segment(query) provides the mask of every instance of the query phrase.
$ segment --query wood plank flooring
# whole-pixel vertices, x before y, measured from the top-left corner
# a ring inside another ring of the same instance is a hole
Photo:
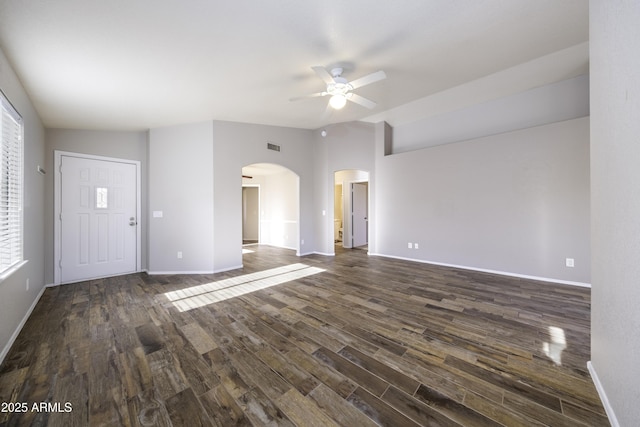
[[[609,424],[585,365],[590,355],[590,290],[370,256],[365,251],[337,249],[336,257],[315,256],[297,257],[290,250],[251,245],[252,253],[244,254],[244,269],[213,275],[153,276],[138,274],[48,288],[0,368],[0,403],[27,403],[26,412],[0,412],[0,426],[351,426],[602,426]]]

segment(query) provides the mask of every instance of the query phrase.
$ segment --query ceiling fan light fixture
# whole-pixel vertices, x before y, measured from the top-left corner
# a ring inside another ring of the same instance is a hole
[[[353,90],[370,84],[386,78],[386,74],[381,70],[364,76],[350,82],[345,79],[342,75],[342,68],[335,68],[331,70],[331,73],[321,66],[316,66],[311,68],[326,84],[326,90],[322,92],[313,93],[309,95],[290,99],[292,101],[307,98],[330,96],[328,107],[338,110],[342,109],[348,101],[352,102],[369,109],[375,108],[377,104],[370,100],[352,92]]]
[[[329,103],[331,107],[337,110],[342,109],[346,104],[347,99],[346,99],[345,95],[341,94],[336,94],[331,97]]]

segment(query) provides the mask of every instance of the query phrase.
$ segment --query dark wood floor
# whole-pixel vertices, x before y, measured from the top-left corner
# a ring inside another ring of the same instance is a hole
[[[47,289],[0,369],[0,402],[27,403],[26,413],[0,412],[0,426],[27,425],[72,426],[196,426],[201,425],[342,426],[464,426],[609,425],[586,367],[590,351],[590,289],[544,283],[369,256],[364,251],[339,249],[336,257],[312,256],[297,258],[292,251],[252,245],[254,252],[244,255],[244,269],[213,275],[152,276],[137,274]],[[34,410],[33,403],[50,402],[41,410]]]

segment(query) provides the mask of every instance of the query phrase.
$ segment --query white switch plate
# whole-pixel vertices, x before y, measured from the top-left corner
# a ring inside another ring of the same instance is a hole
[[[573,258],[566,258],[566,267],[573,267],[575,266]]]
[[[413,246],[411,242],[408,243],[408,248],[411,249],[413,248]]]
[[[177,257],[178,259],[182,259],[183,258],[183,254],[182,251],[178,251],[177,253]]]
[[[415,249],[419,249],[419,244],[417,243],[415,243],[414,246]]]
[[[153,217],[156,218],[162,218],[163,216],[163,211],[153,211]]]

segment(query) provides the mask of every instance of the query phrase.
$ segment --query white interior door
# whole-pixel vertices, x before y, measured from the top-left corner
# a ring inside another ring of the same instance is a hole
[[[69,282],[128,273],[137,271],[137,216],[138,212],[137,203],[138,173],[136,164],[130,163],[62,155],[60,161],[60,244],[59,265],[61,282]]]
[[[367,239],[368,225],[367,212],[368,208],[367,203],[367,183],[351,183],[352,197],[351,196],[352,205],[352,247],[356,247],[365,245],[368,243]]]

